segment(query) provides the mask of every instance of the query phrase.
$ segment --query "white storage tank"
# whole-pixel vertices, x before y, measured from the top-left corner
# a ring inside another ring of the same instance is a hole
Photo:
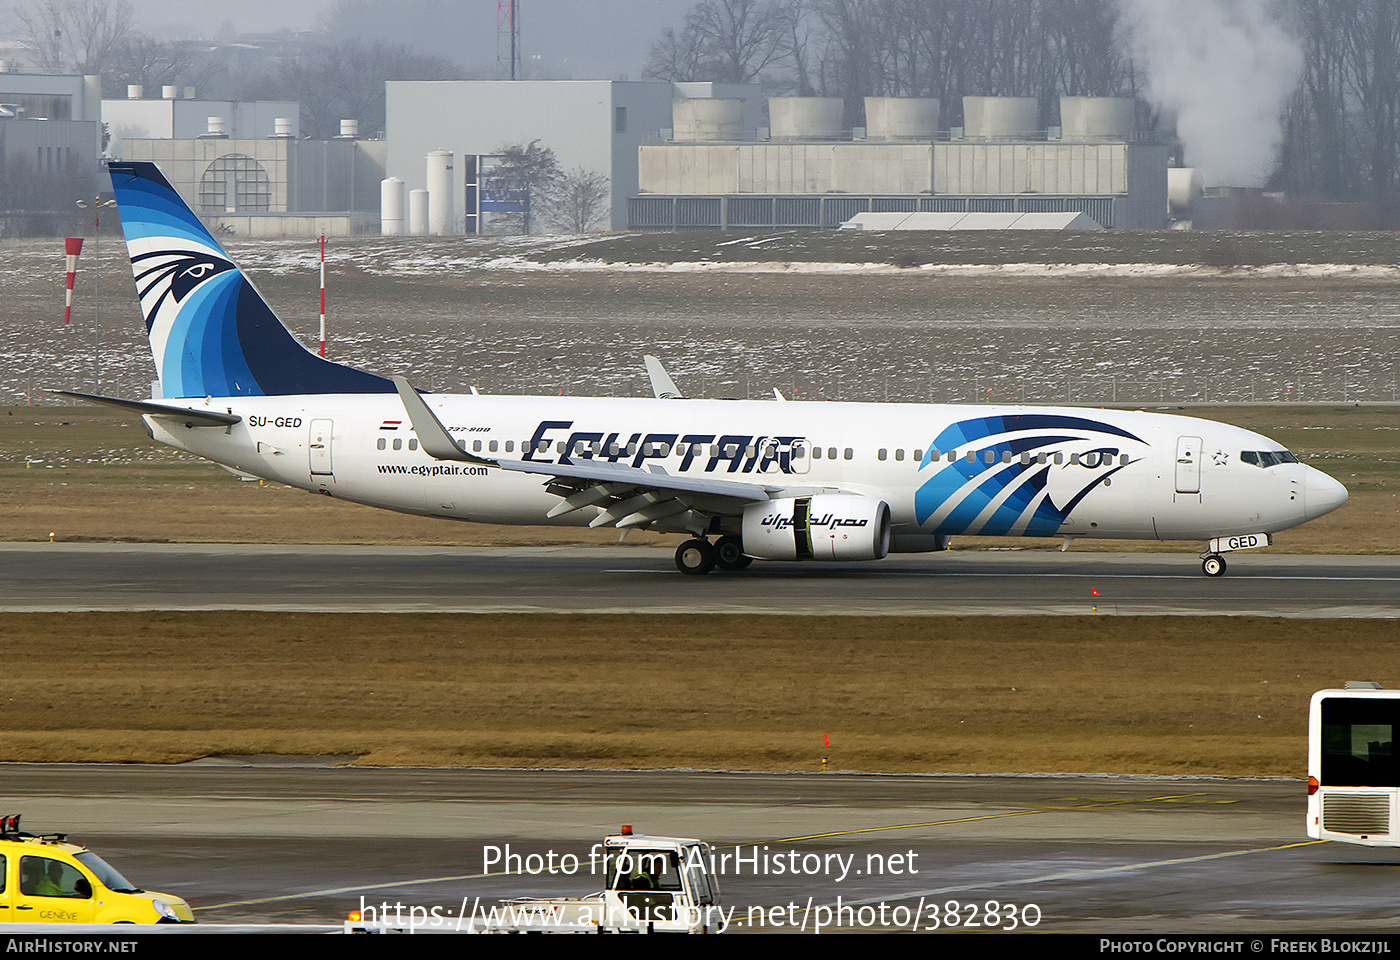
[[[409,192],[409,232],[413,235],[419,236],[426,235],[429,230],[429,192],[424,189],[415,189]]]
[[[178,96],[178,87],[175,85],[162,85],[162,99],[167,100],[175,100]]]
[[[778,97],[769,99],[770,125],[770,135],[772,140],[835,140],[841,138],[844,101],[840,98],[810,97]]]
[[[1135,123],[1134,103],[1131,98],[1108,97],[1077,97],[1065,96],[1060,99],[1061,119],[1061,138],[1066,141],[1126,141],[1131,139]]]
[[[1194,202],[1203,195],[1203,181],[1197,168],[1183,168],[1171,167],[1167,171],[1168,207],[1171,215],[1177,217],[1186,217],[1190,216]]]
[[[454,208],[453,173],[453,155],[451,151],[438,150],[429,153],[426,158],[426,175],[427,191],[430,199],[427,222],[427,232],[437,237],[452,233],[452,212]]]
[[[399,236],[405,232],[405,181],[396,177],[390,177],[381,181],[381,234],[385,236]]]
[[[359,135],[359,123],[358,119],[341,119],[340,124],[340,139],[356,139]]]
[[[865,97],[866,131],[866,140],[935,140],[940,120],[940,99],[934,98]]]
[[[687,142],[734,141],[743,139],[744,100],[734,98],[678,98],[673,100],[673,140]]]
[[[280,138],[293,138],[296,132],[293,127],[293,122],[291,118],[282,117],[278,117],[274,119],[274,136]]]
[[[963,97],[964,137],[970,140],[1025,140],[1038,138],[1040,131],[1038,101],[1034,98],[990,97]]]
[[[144,94],[144,89],[142,85],[138,84],[129,84],[127,87],[127,99],[132,100],[139,100],[143,98]]]

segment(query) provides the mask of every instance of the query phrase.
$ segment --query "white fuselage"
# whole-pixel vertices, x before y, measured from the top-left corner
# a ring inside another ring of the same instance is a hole
[[[185,427],[147,416],[154,438],[251,475],[363,504],[416,514],[492,523],[586,525],[599,514],[593,506],[546,520],[561,497],[546,490],[548,464],[596,459],[674,475],[762,483],[777,498],[783,489],[827,488],[887,502],[897,549],[916,549],[936,535],[1023,535],[1191,540],[1284,530],[1336,508],[1347,497],[1340,483],[1298,462],[1252,463],[1242,453],[1283,450],[1275,442],[1237,427],[1181,416],[1098,409],[802,402],[425,395],[424,400],[458,443],[475,456],[540,462],[541,474],[504,471],[494,466],[433,459],[421,447],[396,394],[295,396],[166,401],[241,416],[233,427]],[[685,515],[656,523],[655,529],[681,531],[694,522]]]

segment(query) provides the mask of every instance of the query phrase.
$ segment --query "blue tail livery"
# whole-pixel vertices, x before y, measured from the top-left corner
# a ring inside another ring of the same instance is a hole
[[[146,162],[112,162],[109,167],[142,310],[163,395],[168,398],[394,393],[391,381],[318,357],[298,342],[154,164]]]

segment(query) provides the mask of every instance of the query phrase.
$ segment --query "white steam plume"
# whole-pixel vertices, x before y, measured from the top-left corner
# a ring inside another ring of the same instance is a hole
[[[1185,146],[1187,164],[1200,169],[1204,182],[1211,185],[1262,186],[1272,168],[1281,133],[1280,117],[1285,103],[1294,90],[1304,64],[1301,45],[1278,20],[1277,4],[1268,0],[1119,0],[1137,61],[1146,74],[1148,98],[1177,114],[1177,131]]]

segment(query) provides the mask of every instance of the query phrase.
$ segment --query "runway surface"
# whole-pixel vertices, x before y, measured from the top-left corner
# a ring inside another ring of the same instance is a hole
[[[1357,932],[1394,930],[1400,853],[1306,841],[1301,782],[1067,777],[946,777],[332,768],[308,759],[252,763],[208,761],[175,767],[0,765],[6,811],[22,811],[28,830],[67,831],[139,884],[187,898],[202,922],[335,922],[364,901],[457,910],[508,896],[587,893],[602,886],[588,866],[591,846],[627,822],[641,832],[706,839],[731,858],[721,871],[724,903],[743,921],[759,906],[771,928],[774,906],[814,906],[855,905],[876,928],[883,902],[887,928],[899,904],[925,928],[946,923],[951,911],[988,922],[987,902],[996,901],[996,924],[1048,931],[1139,932]],[[573,873],[502,873],[507,844],[512,854],[574,854],[581,864]],[[857,912],[838,925],[846,930],[867,925]]]
[[[1194,554],[1120,554],[994,551],[904,555],[864,564],[756,563],[743,573],[687,577],[677,573],[669,550],[629,546],[505,548],[20,543],[0,545],[0,610],[15,611],[255,609],[297,611],[368,611],[815,614],[1218,614],[1311,617],[1400,617],[1400,561],[1393,557],[1304,557],[1269,553],[1231,554],[1226,576],[1206,579]]]

